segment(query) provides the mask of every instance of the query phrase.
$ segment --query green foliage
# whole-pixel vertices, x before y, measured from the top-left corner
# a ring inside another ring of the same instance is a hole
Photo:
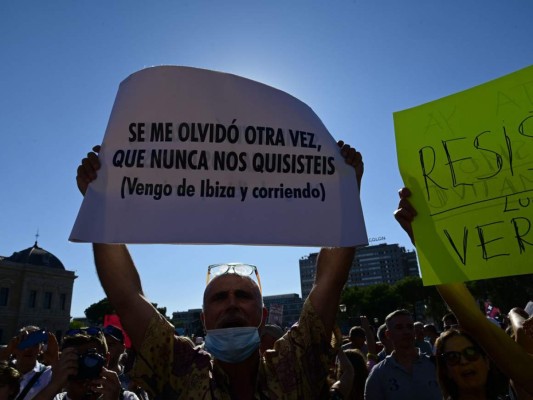
[[[104,321],[104,316],[110,314],[114,314],[115,312],[113,307],[106,297],[98,302],[92,304],[85,310],[85,314],[88,320],[90,321],[91,325],[102,325]]]
[[[345,326],[352,322],[360,315],[366,315],[372,324],[374,318],[378,318],[379,324],[383,323],[386,315],[397,309],[404,308],[412,312],[420,319],[439,321],[447,311],[447,306],[438,293],[434,286],[423,286],[422,281],[419,277],[407,277],[392,285],[380,284],[363,287],[351,287],[344,290],[341,297],[341,303],[346,305],[346,315],[339,315],[339,319]],[[484,300],[490,299],[493,305],[499,307],[505,315],[513,307],[525,307],[528,301],[533,299],[533,274],[516,276],[468,282],[467,285],[474,297],[478,299],[481,309]]]
[[[72,320],[69,324],[69,329],[78,329],[84,327],[84,324],[80,321]]]
[[[111,314],[115,314],[114,308],[106,297],[98,302],[91,305],[85,310],[85,314],[87,318],[91,323],[91,325],[103,325],[105,315]],[[158,307],[158,303],[151,303],[167,320],[170,320],[168,316],[166,315],[167,309],[166,307]]]

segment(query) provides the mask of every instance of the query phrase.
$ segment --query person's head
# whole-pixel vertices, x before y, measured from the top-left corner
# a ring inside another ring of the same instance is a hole
[[[415,337],[416,341],[423,341],[425,337],[424,332],[424,326],[422,322],[418,321],[415,321],[413,327],[414,325]]]
[[[123,331],[119,328],[113,325],[108,325],[102,329],[103,331],[108,348],[109,356],[109,363],[110,369],[117,371],[115,370],[117,369],[122,356],[125,354],[125,342],[124,335]]]
[[[63,339],[62,346],[62,352],[68,349],[72,349],[78,354],[78,371],[76,376],[70,377],[66,387],[68,396],[73,400],[85,399],[90,400],[98,398],[99,394],[92,392],[90,388],[92,380],[99,378],[102,367],[108,367],[109,357],[107,343],[104,334],[100,328],[82,328],[67,331]]]
[[[18,340],[18,344],[13,353],[17,361],[16,365],[16,369],[23,374],[27,373],[34,368],[43,347],[43,338],[36,340],[32,340],[33,337],[37,336],[42,332],[40,328],[36,326],[30,325],[31,326],[26,326],[20,329],[17,336]]]
[[[21,375],[19,371],[12,367],[7,364],[7,362],[0,362],[0,400],[11,400],[15,399],[20,389],[20,385]]]
[[[435,341],[439,336],[437,329],[434,324],[425,324],[423,328],[424,333],[425,337],[429,338],[430,342],[434,345]]]
[[[353,346],[358,349],[361,349],[365,343],[366,339],[366,333],[364,329],[360,326],[355,326],[350,329],[349,334],[349,339]]]
[[[459,325],[456,316],[452,313],[448,313],[443,316],[442,321],[443,327],[443,331],[447,331],[446,330],[459,328]]]
[[[273,348],[275,342],[282,337],[284,333],[281,327],[277,325],[271,324],[266,324],[263,328],[261,332],[261,343],[260,350],[262,354],[267,350]]]
[[[415,345],[414,324],[412,315],[408,310],[400,309],[391,313],[386,317],[385,322],[387,329],[386,334],[392,343],[395,350],[403,349],[404,350],[414,349]]]
[[[391,353],[393,349],[393,345],[391,341],[387,336],[386,334],[387,328],[386,324],[382,324],[378,329],[377,331],[377,335],[378,339],[381,343],[385,349],[386,353],[389,354]]]
[[[454,399],[458,398],[459,394],[476,393],[485,391],[487,387],[490,363],[486,355],[473,338],[465,332],[455,329],[449,329],[441,334],[436,343],[437,367],[437,376],[444,398],[450,397]]]
[[[242,274],[236,267],[232,268],[233,264],[223,264],[224,268],[229,265],[227,271],[215,276],[208,284],[204,292],[203,301],[203,310],[201,316],[204,327],[207,330],[236,327],[247,327],[254,326],[259,328],[262,325],[267,314],[266,307],[264,309],[261,291],[257,283],[250,277],[250,273],[246,274]]]
[[[208,284],[204,293],[203,308],[201,319],[206,332],[204,348],[214,357],[216,361],[228,364],[238,364],[259,355],[260,340],[259,333],[263,326],[268,313],[263,304],[260,286],[251,279],[250,275],[255,271],[259,283],[259,276],[255,266],[233,263],[210,266],[208,270],[208,280],[211,273],[214,277]]]

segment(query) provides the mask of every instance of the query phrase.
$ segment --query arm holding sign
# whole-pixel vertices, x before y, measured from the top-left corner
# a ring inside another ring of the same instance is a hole
[[[515,384],[533,396],[533,381],[530,376],[533,369],[533,355],[510,338],[501,328],[490,322],[480,310],[476,302],[467,288],[463,283],[439,284],[436,287],[442,297],[456,316],[462,329],[470,333],[479,343],[504,374],[514,381]],[[415,240],[411,224],[417,214],[408,199],[411,194],[408,188],[404,188],[399,191],[400,199],[398,208],[393,215],[415,244]]]
[[[96,267],[99,278],[109,300],[116,310],[118,315],[135,348],[139,348],[145,335],[146,330],[152,317],[157,311],[144,296],[139,276],[132,259],[126,246],[119,244],[103,244],[93,243],[93,249]],[[90,182],[96,179],[100,164],[97,154],[100,150],[100,146],[95,146],[92,151],[82,161],[78,168],[76,180],[80,191],[84,196]]]
[[[355,253],[355,247],[341,247],[337,248],[322,248],[317,259],[317,270],[314,285],[309,295],[309,298],[315,310],[325,327],[328,337],[330,336],[334,325],[341,293],[347,279]],[[352,166],[355,170],[355,176],[359,188],[364,170],[364,166],[361,154],[353,148],[339,140],[338,144],[341,150],[341,153],[347,164]]]

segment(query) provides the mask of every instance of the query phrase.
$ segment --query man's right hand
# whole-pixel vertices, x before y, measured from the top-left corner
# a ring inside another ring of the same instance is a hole
[[[97,178],[97,172],[100,168],[101,165],[98,158],[98,154],[101,148],[100,144],[93,147],[93,151],[88,153],[86,158],[82,159],[81,163],[77,170],[77,174],[76,179],[78,187],[82,195],[85,195],[88,185]]]

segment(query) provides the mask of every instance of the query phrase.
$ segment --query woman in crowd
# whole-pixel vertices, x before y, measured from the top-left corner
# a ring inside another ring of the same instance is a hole
[[[497,371],[491,367],[491,363],[487,356],[472,337],[465,332],[455,329],[451,329],[444,332],[436,341],[437,367],[437,376],[442,393],[445,400],[459,400],[470,399],[474,400],[497,399],[505,399],[507,390],[506,379]]]
[[[466,286],[462,283],[438,284],[437,289],[444,300],[457,318],[460,326],[471,334],[501,371],[512,380],[515,388],[521,393],[520,400],[532,398],[533,394],[533,354],[530,347],[514,341],[499,327],[490,322],[483,313],[479,310],[478,305]],[[411,193],[408,188],[403,188],[399,191],[400,201],[398,207],[394,214],[396,219],[409,236],[415,245],[415,239],[412,227],[412,223],[417,213],[409,200]]]

